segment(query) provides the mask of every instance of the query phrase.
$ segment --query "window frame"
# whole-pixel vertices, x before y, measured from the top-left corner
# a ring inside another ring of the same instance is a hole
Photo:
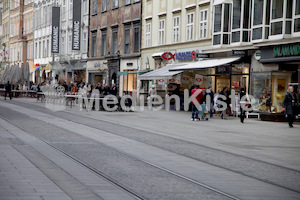
[[[91,32],[91,36],[92,34],[91,39],[91,44],[92,42],[91,47],[91,57],[97,57],[97,32]],[[94,43],[94,39],[95,37],[95,41]]]
[[[88,38],[87,40],[88,36],[87,38],[88,33],[85,31],[84,33],[83,31],[82,38],[82,52],[85,53],[87,52],[87,44]]]
[[[292,8],[293,6],[292,15],[292,37],[299,37],[300,35],[300,30],[299,32],[295,32],[295,22],[296,20],[300,20],[300,12],[297,16],[296,11],[296,1],[298,0],[295,0],[293,1],[293,5]],[[297,1],[299,1],[299,5],[300,4],[300,0]]]
[[[112,55],[115,55],[117,53],[118,49],[118,30],[119,32],[118,28],[113,28],[112,31],[112,47],[111,51]],[[115,39],[114,37],[114,33],[116,33],[117,37]]]
[[[113,0],[112,3],[112,9],[115,9],[119,7],[119,0]]]
[[[96,15],[98,12],[98,3],[97,5],[98,1],[96,0],[92,0],[92,15]]]
[[[135,53],[140,52],[140,48],[141,49],[140,47],[141,35],[140,36],[141,32],[140,25],[138,24],[136,25],[134,25],[133,28],[133,52]],[[136,34],[135,30],[138,29],[138,39],[137,41]],[[136,49],[136,43],[138,46],[137,45],[138,49]]]
[[[145,34],[145,45],[146,47],[150,47],[151,45],[151,23],[147,23],[146,25]],[[146,27],[149,26],[149,29]]]
[[[208,36],[208,12],[209,14],[208,9],[202,9],[204,10],[200,10],[199,15],[199,39],[206,39]],[[201,35],[201,29],[202,25],[204,27],[203,30],[205,30],[205,35],[204,33],[203,35],[204,31],[203,31]],[[203,13],[203,20],[201,20],[201,13]],[[206,19],[205,19],[204,15],[205,17],[205,12],[206,14]]]
[[[106,31],[101,31],[101,56],[106,56],[107,52],[107,31],[105,30]],[[105,39],[105,43],[103,46],[104,41],[103,43],[104,37]],[[105,34],[105,37],[104,36]]]
[[[130,41],[131,37],[130,39],[131,33],[131,29],[130,31],[131,27],[129,26],[130,25],[124,27],[124,54],[130,54]],[[126,35],[126,31],[129,31],[128,38],[128,49],[126,49],[126,42],[127,36]]]
[[[161,45],[165,44],[165,19],[161,19],[160,21],[159,19],[159,42],[158,40],[159,45]],[[163,21],[163,27],[162,29],[161,24]]]
[[[195,16],[195,12],[189,12],[191,13],[187,13],[186,31],[186,41],[193,41],[194,39],[194,30]],[[193,16],[192,19],[192,22],[189,23],[189,19],[190,19],[191,19],[191,17],[189,18],[190,17],[188,16]],[[190,31],[190,36],[189,34]]]
[[[124,0],[124,5],[130,5],[131,4],[131,0]]]
[[[250,41],[254,43],[261,42],[267,39],[269,39],[270,34],[270,24],[266,24],[266,19],[267,15],[266,10],[267,4],[267,0],[263,0],[263,10],[262,19],[262,23],[258,25],[254,25],[254,17],[255,15],[254,10],[255,10],[254,6],[255,0],[253,0],[252,3],[251,28],[251,36]],[[258,39],[253,39],[253,37],[254,29],[258,29],[261,28],[262,30],[262,37]],[[269,34],[267,36],[266,29],[268,29],[269,30]],[[270,16],[269,20],[271,20],[271,10],[270,11]],[[270,8],[268,9],[271,9],[271,3],[270,5]]]
[[[107,7],[107,0],[102,0],[101,3],[101,8],[102,12],[106,12],[108,10]],[[105,2],[105,3],[104,4],[104,2]],[[105,5],[105,6],[104,7],[104,5]]]
[[[179,43],[180,41],[180,16],[178,15],[176,16],[174,16],[173,19],[173,43]]]

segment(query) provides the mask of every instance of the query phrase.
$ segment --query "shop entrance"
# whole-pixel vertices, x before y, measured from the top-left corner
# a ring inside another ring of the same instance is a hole
[[[231,88],[229,87],[230,85],[230,76],[220,76],[216,77],[216,88],[215,92],[219,93],[224,87]]]
[[[100,83],[101,85],[103,80],[102,75],[95,75],[95,79],[94,83],[96,84]]]
[[[291,73],[287,73],[275,72],[273,73],[272,74],[272,90],[274,91],[272,95],[272,103],[273,106],[270,111],[279,112],[282,110],[282,105],[285,94],[286,95],[288,87],[288,83],[292,82],[291,81]]]

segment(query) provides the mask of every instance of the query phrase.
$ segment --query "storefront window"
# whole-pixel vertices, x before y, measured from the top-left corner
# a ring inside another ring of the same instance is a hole
[[[135,73],[130,73],[130,72],[129,70],[127,75],[123,75],[123,91],[126,92],[130,92],[137,89],[136,87],[137,85],[137,74]]]
[[[252,73],[251,80],[251,93],[256,100],[255,104],[253,106],[254,110],[261,111],[269,112],[271,108],[271,72],[265,72],[261,73],[260,72],[256,73]]]
[[[241,88],[245,88],[246,92],[250,92],[248,91],[249,75],[249,64],[245,64],[246,63],[242,64],[238,64],[233,66],[231,70],[232,71],[231,82],[231,88],[233,91],[234,89],[237,95],[240,92]]]

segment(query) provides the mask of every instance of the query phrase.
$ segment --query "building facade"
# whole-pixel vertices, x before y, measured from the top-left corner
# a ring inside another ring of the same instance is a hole
[[[34,2],[34,42],[31,47],[34,50],[30,56],[34,58],[34,62],[32,74],[34,82],[39,82],[44,81],[52,77],[51,68],[50,62],[52,62],[51,46],[51,37],[52,31],[51,27],[52,23],[52,11],[53,1],[38,1],[38,0]]]
[[[87,67],[88,78],[88,82],[94,84],[100,83],[109,85],[116,84],[119,88],[119,94],[131,92],[136,90],[137,77],[136,73],[140,68],[140,55],[141,33],[141,0],[115,0],[111,1],[103,0],[93,0],[91,4],[90,17],[90,35],[88,69]]]
[[[64,77],[65,80],[69,82],[86,82],[86,67],[88,55],[88,41],[89,19],[89,0],[81,0],[79,4],[75,5],[73,0],[62,0],[60,7],[60,25],[61,29],[60,34],[60,52],[58,55],[59,63],[63,70],[63,76],[62,76],[60,71],[56,77]],[[79,17],[81,23],[78,28],[81,29],[79,36],[80,44],[78,50],[73,50],[72,43],[73,35],[74,31],[73,22],[74,17]],[[80,5],[80,13],[76,12],[73,12],[73,9],[79,10],[78,9]],[[57,60],[57,58],[54,59]]]
[[[33,63],[33,59],[28,58],[27,49],[32,45],[33,37],[33,33],[32,29],[29,29],[28,32],[24,32],[24,22],[25,26],[28,19],[32,25],[33,11],[33,4],[31,0],[27,1],[11,1],[10,8],[9,23],[10,27],[9,42],[9,57],[10,65],[17,65],[19,66],[24,65],[28,62]],[[26,22],[24,21],[26,18]]]
[[[244,87],[257,99],[255,110],[263,112],[274,113],[281,113],[283,98],[286,93],[288,86],[294,86],[299,96],[299,78],[300,64],[299,60],[300,51],[299,47],[300,37],[300,0],[254,0],[248,1],[244,0],[224,1],[216,0],[212,2],[212,32],[213,44],[211,49],[204,51],[214,57],[228,57],[234,54],[242,56],[240,62],[235,64],[230,70],[231,77],[219,77],[224,81],[220,85],[233,89]]]
[[[211,10],[211,6],[210,1],[204,0],[188,0],[184,1],[178,0],[171,0],[151,1],[143,0],[143,7],[142,46],[141,70],[156,70],[162,68],[168,64],[192,63],[198,60],[195,55],[211,47],[211,28],[210,24]],[[139,77],[138,94],[147,96],[150,85],[156,85],[158,93],[164,97],[166,91],[172,93],[178,86],[182,93],[184,89],[190,88],[193,84],[194,77],[199,76],[203,72],[187,71],[182,73],[177,77],[169,78],[169,80],[152,77],[154,78],[150,80]],[[211,79],[207,79],[203,83],[202,87],[206,87],[211,84]],[[182,77],[186,80],[181,81]]]
[[[2,51],[3,49],[2,63],[2,67],[7,66],[5,65],[9,64],[9,57],[10,59],[9,53],[10,55],[9,46],[10,28],[10,0],[3,0],[2,5],[3,3],[2,16],[2,34],[1,41],[2,39],[1,46]]]
[[[35,12],[34,48],[34,61],[36,82],[41,82],[54,80],[58,81],[77,82],[85,82],[86,73],[86,66],[88,47],[89,12],[89,0],[84,0],[76,1],[76,5],[74,0],[62,0],[60,1],[35,1]],[[59,51],[54,53],[52,50],[52,22],[54,16],[54,19],[59,18]],[[78,34],[78,45],[75,50],[72,45],[74,29],[73,25],[74,19],[74,8],[75,10],[75,16],[81,24],[75,24],[77,25],[76,29]],[[57,16],[52,15],[53,7],[58,7],[61,13]]]

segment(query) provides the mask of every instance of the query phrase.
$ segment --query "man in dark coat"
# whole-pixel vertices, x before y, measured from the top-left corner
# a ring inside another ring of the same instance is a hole
[[[288,119],[289,127],[292,128],[293,126],[293,122],[296,114],[297,104],[297,97],[295,93],[294,94],[294,89],[291,85],[288,89],[288,93],[285,96],[283,103],[284,110],[286,114]]]
[[[117,84],[113,84],[112,88],[111,89],[111,93],[112,95],[117,96],[118,90],[117,86],[115,85]]]
[[[11,84],[9,82],[9,80],[5,86],[5,99],[6,101],[7,92],[9,94],[10,100],[12,99],[11,88]]]

